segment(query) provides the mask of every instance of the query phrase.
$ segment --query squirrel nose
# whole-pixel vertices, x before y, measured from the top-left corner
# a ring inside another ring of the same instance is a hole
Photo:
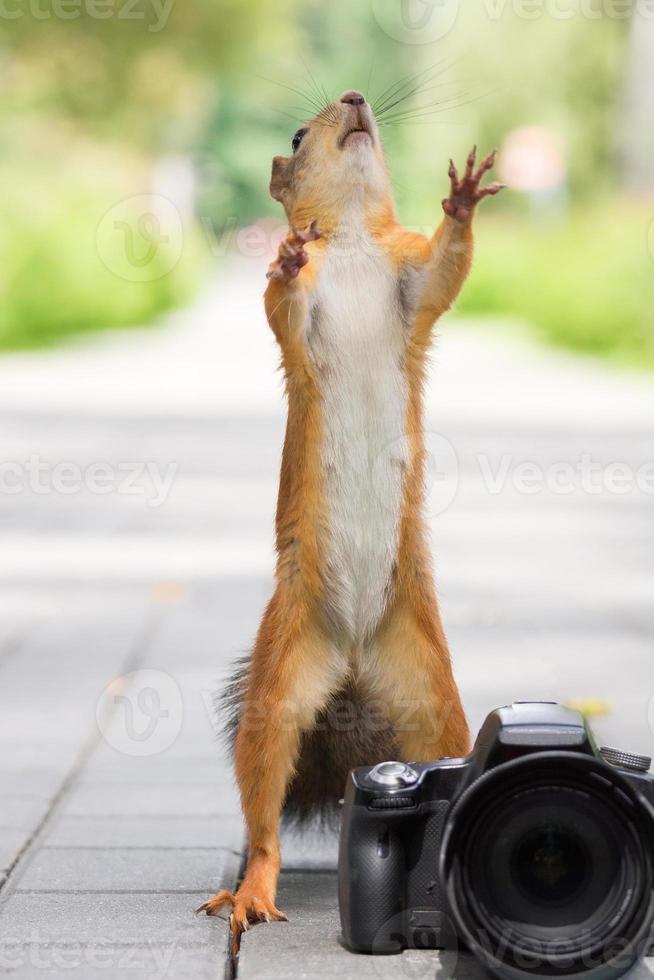
[[[340,102],[353,105],[361,105],[365,104],[365,97],[359,92],[355,90],[345,91],[341,97]]]

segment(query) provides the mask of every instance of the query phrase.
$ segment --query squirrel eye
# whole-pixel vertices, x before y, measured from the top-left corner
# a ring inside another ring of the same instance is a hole
[[[302,140],[308,131],[307,129],[299,129],[295,134],[292,139],[292,149],[294,153],[296,152],[299,147]]]

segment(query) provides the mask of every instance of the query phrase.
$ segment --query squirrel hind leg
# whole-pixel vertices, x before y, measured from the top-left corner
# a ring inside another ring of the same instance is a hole
[[[453,671],[451,658],[434,598],[433,605],[414,608],[407,604],[391,616],[383,633],[377,637],[374,661],[376,688],[383,703],[387,703],[400,748],[399,758],[406,761],[430,761],[445,757],[464,757],[470,749],[470,733]]]

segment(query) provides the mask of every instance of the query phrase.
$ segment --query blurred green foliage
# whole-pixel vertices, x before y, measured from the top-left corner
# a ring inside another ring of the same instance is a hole
[[[626,363],[643,366],[654,366],[654,288],[653,259],[647,248],[646,236],[635,233],[643,224],[641,210],[623,200],[620,204],[605,202],[603,209],[577,209],[567,221],[536,225],[524,218],[509,222],[490,219],[481,223],[477,238],[476,261],[457,308],[464,313],[513,315],[534,325],[545,339],[582,351],[613,356]]]
[[[271,156],[289,151],[290,138],[300,122],[313,114],[311,103],[349,87],[361,88],[370,98],[413,91],[398,109],[412,108],[418,115],[382,127],[401,220],[414,227],[438,222],[449,156],[462,160],[470,145],[499,146],[515,126],[544,126],[559,134],[567,154],[568,184],[551,217],[539,212],[523,193],[507,193],[485,205],[479,224],[481,240],[474,272],[462,298],[462,310],[511,313],[533,320],[552,340],[595,351],[626,351],[645,357],[652,348],[652,262],[646,247],[648,210],[627,204],[618,208],[611,201],[621,190],[620,122],[630,23],[606,14],[606,2],[587,0],[573,17],[525,16],[520,4],[490,0],[460,3],[453,27],[434,43],[401,43],[388,28],[379,10],[397,0],[372,0],[359,4],[313,0],[129,0],[12,0],[20,16],[0,17],[1,150],[5,194],[0,235],[0,347],[44,343],[73,331],[143,321],[189,298],[211,250],[206,231],[282,213],[267,193]],[[182,258],[171,272],[138,283],[108,267],[94,244],[99,221],[119,201],[151,192],[157,161],[171,154],[193,162],[199,232],[187,228]]]
[[[114,255],[107,248],[120,239],[109,238],[97,249],[94,242],[108,201],[120,200],[120,188],[110,175],[95,171],[92,180],[80,174],[74,183],[69,172],[57,176],[44,167],[30,167],[21,170],[0,168],[3,186],[11,188],[11,194],[3,197],[0,209],[0,349],[41,347],[72,333],[99,328],[147,323],[156,315],[190,300],[199,285],[202,253],[199,237],[191,228],[186,233],[179,260],[169,261],[164,249],[153,249],[150,263],[131,267],[120,248]],[[143,281],[134,281],[135,271]]]

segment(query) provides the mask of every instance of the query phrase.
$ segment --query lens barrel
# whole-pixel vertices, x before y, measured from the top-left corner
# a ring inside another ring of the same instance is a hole
[[[440,869],[450,913],[459,934],[489,970],[505,980],[539,977],[581,977],[602,980],[624,976],[646,950],[654,913],[654,816],[629,780],[599,760],[579,753],[543,752],[524,756],[495,767],[470,785],[453,807],[444,829]]]

